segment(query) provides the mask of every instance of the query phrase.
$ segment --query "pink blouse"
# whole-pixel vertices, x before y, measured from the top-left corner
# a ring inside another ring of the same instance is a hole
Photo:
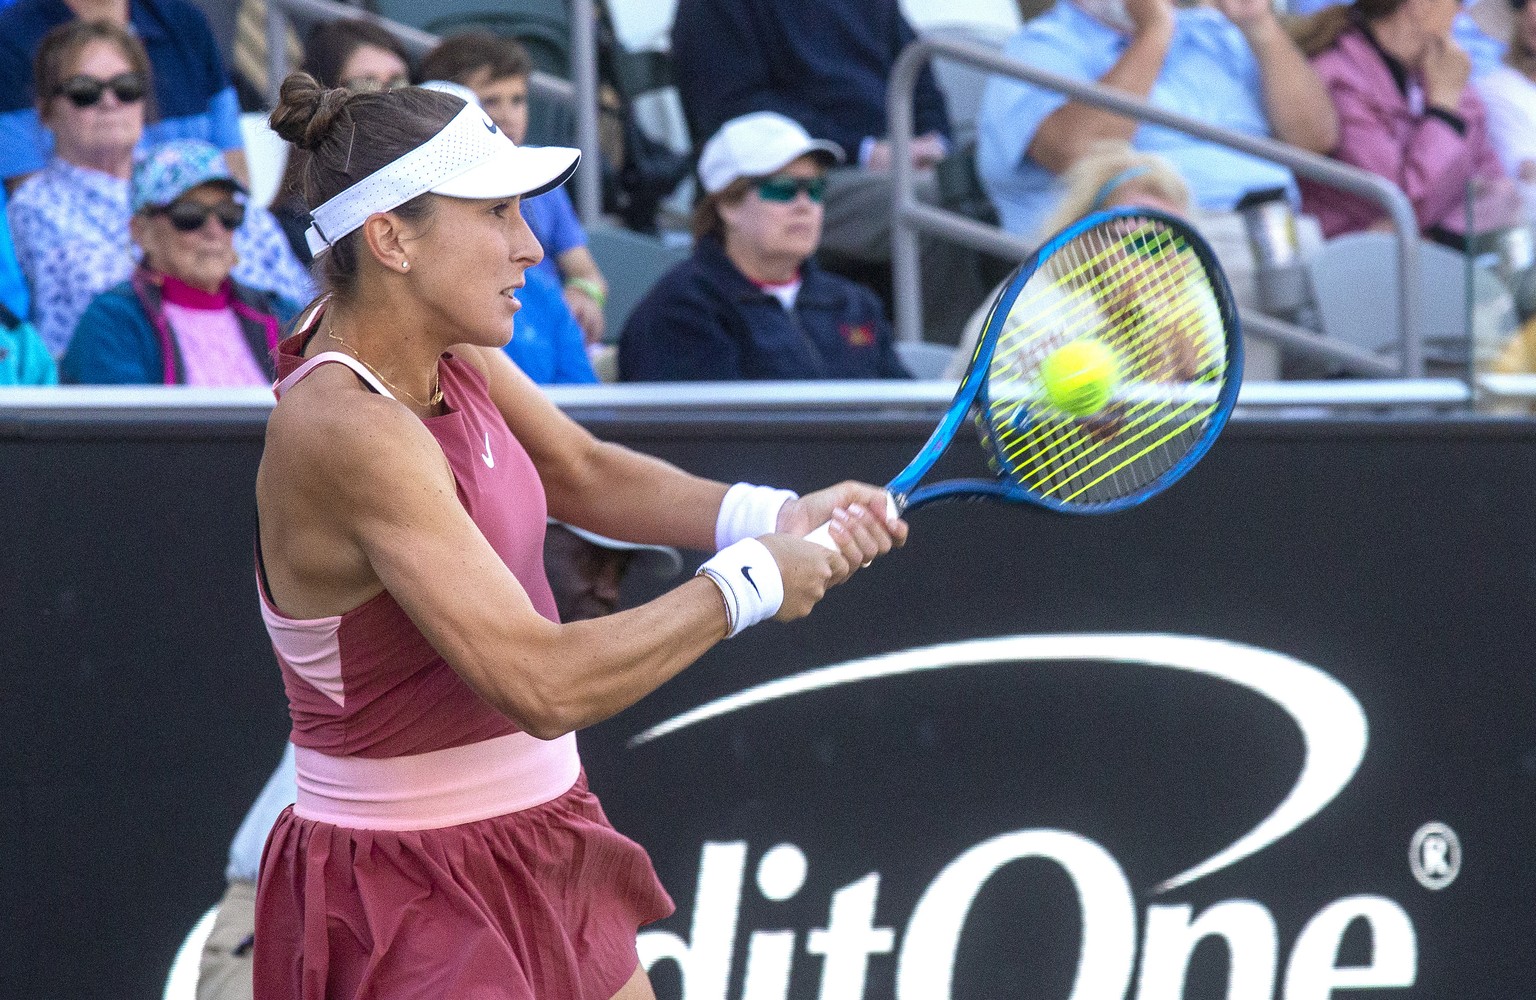
[[[1478,230],[1508,224],[1502,191],[1512,191],[1490,140],[1484,105],[1471,85],[1464,90],[1457,110],[1463,129],[1425,107],[1422,85],[1416,77],[1408,77],[1405,93],[1382,55],[1359,27],[1344,31],[1333,47],[1313,59],[1313,66],[1330,93],[1340,119],[1340,141],[1331,156],[1386,178],[1399,186],[1412,202],[1421,230],[1438,228],[1459,234],[1466,232],[1466,186],[1474,179],[1487,182],[1488,195],[1478,201],[1475,225]],[[1304,210],[1317,217],[1327,238],[1368,228],[1385,216],[1374,202],[1304,179],[1300,181]]]

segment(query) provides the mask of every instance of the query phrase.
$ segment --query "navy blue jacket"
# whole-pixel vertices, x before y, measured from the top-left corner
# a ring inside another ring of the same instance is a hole
[[[865,137],[884,138],[888,132],[885,109],[886,83],[896,58],[915,34],[893,0],[680,0],[671,33],[674,76],[696,147],[703,144],[726,120],[760,109],[779,112],[800,123],[812,136],[837,142],[854,161]],[[928,68],[919,77],[915,107],[916,135],[937,132],[949,137],[949,124],[942,96]]]
[[[619,377],[625,381],[681,381],[911,378],[894,350],[891,328],[875,295],[864,287],[805,262],[801,271],[802,284],[792,311],[786,310],[778,299],[758,288],[732,264],[717,239],[706,237],[699,241],[692,256],[665,275],[629,316],[619,343]]]

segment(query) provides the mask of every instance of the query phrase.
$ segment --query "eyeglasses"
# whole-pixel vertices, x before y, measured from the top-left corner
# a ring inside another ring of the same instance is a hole
[[[244,223],[247,207],[234,201],[223,201],[212,205],[186,200],[175,202],[156,210],[156,214],[163,214],[178,232],[189,233],[203,227],[210,216],[215,217],[226,231],[233,231]]]
[[[341,81],[340,86],[345,89],[354,93],[373,93],[383,91],[390,91],[409,86],[411,82],[407,76],[399,75],[382,81],[376,77],[368,76],[351,78]]]
[[[90,107],[98,103],[109,88],[120,103],[129,104],[136,103],[142,99],[146,91],[146,82],[143,75],[133,72],[119,74],[105,80],[85,75],[77,75],[64,80],[56,90],[56,94],[65,96],[78,108]]]
[[[826,187],[825,178],[770,177],[758,182],[756,190],[760,198],[766,201],[781,203],[792,202],[800,192],[806,193],[812,202],[820,204],[824,200]]]

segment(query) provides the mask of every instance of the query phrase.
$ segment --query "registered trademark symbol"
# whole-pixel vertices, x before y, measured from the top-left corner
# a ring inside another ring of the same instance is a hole
[[[1462,849],[1458,837],[1452,829],[1440,822],[1429,822],[1420,827],[1412,837],[1409,854],[1410,866],[1415,879],[1426,889],[1436,891],[1446,888],[1458,877],[1462,860]]]

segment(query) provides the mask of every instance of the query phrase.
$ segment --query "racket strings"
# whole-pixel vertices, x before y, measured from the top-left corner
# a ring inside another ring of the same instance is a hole
[[[1107,418],[1114,423],[1086,427],[1087,434],[1079,433],[1079,421],[1039,420],[1024,435],[1013,435],[1013,443],[1004,442],[1006,463],[1019,475],[1036,487],[1049,492],[1060,492],[1076,486],[1061,499],[1074,500],[1109,477],[1115,477],[1139,458],[1146,467],[1144,474],[1157,475],[1178,459],[1171,455],[1158,462],[1155,449],[1173,439],[1188,423],[1175,428],[1175,432],[1150,441],[1151,435],[1167,427],[1169,421],[1198,404],[1189,399],[1169,413],[1165,404],[1147,403],[1125,407]],[[1143,477],[1137,477],[1128,483],[1112,482],[1112,493],[1141,484]],[[1114,434],[1114,446],[1103,447],[1106,429]],[[1193,415],[1192,423],[1197,424],[1204,418],[1203,410]],[[1114,462],[1134,447],[1135,451],[1130,457]],[[1108,471],[1098,471],[1108,464]]]
[[[989,371],[982,413],[998,470],[1024,487],[1060,501],[1087,504],[1125,497],[1173,468],[1199,442],[1214,411],[1228,361],[1223,323],[1204,263],[1184,239],[1158,220],[1139,218],[1091,229],[1056,252],[1025,286],[1007,315],[990,318],[1003,326]],[[1086,336],[1107,344],[1119,368],[1112,399],[1098,412],[1084,416],[1066,413],[1045,401],[1038,367],[1056,348]]]

